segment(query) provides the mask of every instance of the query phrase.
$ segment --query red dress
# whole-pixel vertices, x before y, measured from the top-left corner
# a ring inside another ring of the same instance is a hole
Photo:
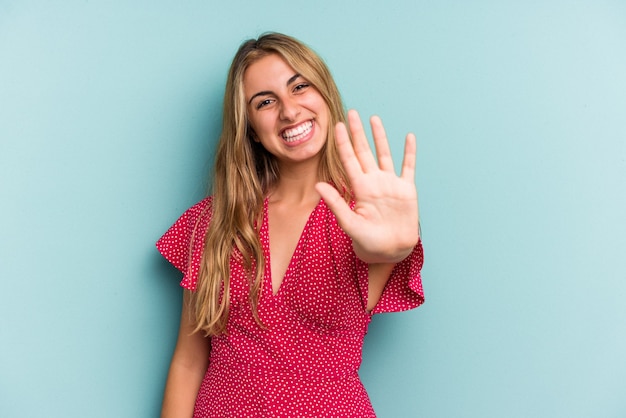
[[[371,317],[365,310],[368,284],[368,266],[355,256],[350,238],[339,227],[335,217],[322,200],[312,212],[302,233],[279,290],[274,295],[270,274],[267,199],[260,234],[267,265],[258,307],[260,317],[266,329],[259,327],[254,320],[248,302],[248,285],[241,266],[234,256],[231,260],[231,303],[226,335],[213,336],[209,366],[197,396],[194,417],[375,417],[369,398],[357,374],[361,361],[362,345]],[[185,274],[180,286],[195,291],[205,232],[210,220],[211,198],[206,198],[185,212],[157,243],[157,247],[164,257]],[[420,272],[423,260],[421,241],[406,259],[396,265],[380,300],[372,313],[400,311],[417,307],[424,301]],[[196,223],[200,227],[193,233]]]

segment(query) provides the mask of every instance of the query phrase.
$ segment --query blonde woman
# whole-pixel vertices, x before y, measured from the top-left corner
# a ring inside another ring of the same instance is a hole
[[[424,302],[420,273],[423,257],[418,225],[418,205],[414,177],[416,146],[414,135],[407,135],[401,173],[396,175],[382,123],[376,116],[371,121],[377,157],[371,152],[358,113],[349,110],[346,121],[339,92],[324,62],[299,40],[272,32],[241,44],[228,73],[224,100],[223,127],[217,151],[211,195],[186,211],[156,244],[160,252],[183,273],[184,296],[179,335],[169,371],[162,409],[162,417],[372,417],[376,416],[358,375],[363,341],[372,314],[412,309]]]

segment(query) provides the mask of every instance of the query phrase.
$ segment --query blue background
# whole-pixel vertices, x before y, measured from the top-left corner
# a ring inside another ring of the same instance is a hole
[[[626,3],[616,1],[442,2],[420,1],[218,1],[3,1],[0,7],[0,415],[6,417],[157,417],[169,359],[174,345],[180,305],[179,274],[159,257],[152,244],[181,212],[203,196],[221,116],[221,102],[227,66],[240,42],[268,30],[287,32],[307,42],[327,60],[348,106],[383,117],[399,163],[404,133],[411,130],[418,134],[418,183],[426,263],[423,274],[427,303],[416,311],[375,317],[366,340],[362,377],[380,417],[626,417],[626,221]]]

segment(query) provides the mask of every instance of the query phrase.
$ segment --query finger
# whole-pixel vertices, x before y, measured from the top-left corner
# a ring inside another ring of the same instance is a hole
[[[353,179],[362,173],[362,169],[355,154],[353,147],[348,134],[346,124],[339,122],[335,127],[335,135],[337,147],[339,153],[339,157],[349,178]]]
[[[416,157],[417,149],[416,138],[413,133],[409,133],[406,137],[405,143],[403,163],[402,165],[401,178],[408,181],[415,182],[415,175]]]
[[[348,119],[350,131],[352,135],[352,143],[355,154],[363,171],[365,172],[369,172],[377,169],[378,167],[369,145],[362,123],[357,111],[353,110],[348,110]]]
[[[345,230],[346,225],[350,223],[350,221],[354,215],[354,213],[344,199],[334,187],[327,183],[320,182],[315,185],[316,190],[320,195],[326,204],[334,214],[340,226]]]
[[[394,166],[385,130],[380,117],[376,116],[372,116],[370,120],[378,162],[378,166],[385,171],[394,171]]]

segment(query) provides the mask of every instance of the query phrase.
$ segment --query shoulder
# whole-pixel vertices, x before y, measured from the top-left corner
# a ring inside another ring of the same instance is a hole
[[[195,217],[204,216],[210,216],[212,209],[213,197],[211,196],[206,197],[189,208],[185,213],[191,216],[197,216]]]
[[[169,261],[176,267],[184,273],[188,273],[187,272],[192,254],[195,263],[199,262],[199,255],[202,251],[204,239],[211,218],[212,208],[212,197],[207,197],[186,210],[164,234],[159,239],[156,244],[158,251]]]
[[[208,226],[208,222],[210,221],[212,213],[212,204],[213,200],[211,196],[209,196],[196,203],[184,212],[177,221],[180,226],[184,226],[193,230],[202,226]]]
[[[212,197],[206,197],[183,212],[180,216],[159,240],[157,243],[157,247],[176,245],[189,245],[189,241],[197,234],[197,230],[205,232],[211,219],[212,207]]]

